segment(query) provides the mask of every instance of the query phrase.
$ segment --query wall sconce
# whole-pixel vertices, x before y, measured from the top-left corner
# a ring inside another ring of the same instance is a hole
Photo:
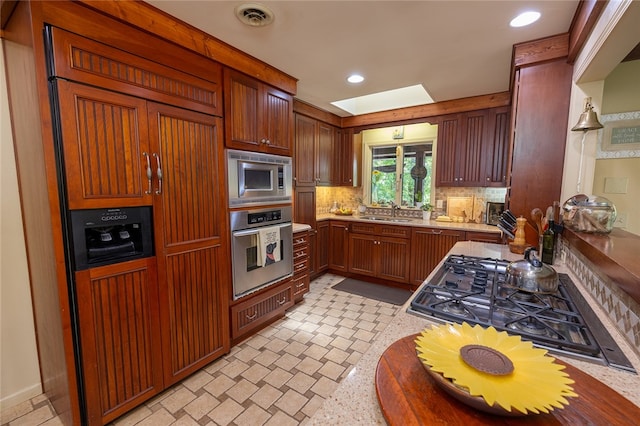
[[[581,149],[579,167],[577,187],[577,194],[581,192],[582,173],[584,150],[584,146],[586,133],[591,130],[595,130],[603,128],[603,126],[598,120],[597,115],[592,106],[590,97],[585,98],[585,105],[583,113],[580,116],[578,122],[571,130],[574,131],[582,131]]]

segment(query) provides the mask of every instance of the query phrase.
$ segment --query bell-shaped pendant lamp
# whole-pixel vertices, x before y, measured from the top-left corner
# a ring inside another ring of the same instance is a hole
[[[586,98],[584,111],[580,116],[578,122],[571,130],[574,131],[581,131],[583,132],[582,136],[579,169],[578,173],[577,190],[578,195],[581,191],[582,174],[584,151],[584,146],[586,133],[591,130],[595,130],[603,128],[603,126],[599,121],[591,103],[591,98]]]
[[[591,98],[586,99],[584,112],[580,116],[578,122],[571,130],[574,131],[586,131],[595,130],[603,128],[603,126],[598,120],[597,115],[595,111],[593,111],[593,107],[590,102]]]

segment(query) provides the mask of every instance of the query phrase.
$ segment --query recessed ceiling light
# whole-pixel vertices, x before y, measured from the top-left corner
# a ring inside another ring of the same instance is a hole
[[[540,18],[541,14],[538,12],[533,11],[529,11],[520,14],[513,19],[510,23],[510,27],[521,27],[529,25],[536,21]]]
[[[358,74],[352,74],[354,75],[350,75],[347,79],[348,82],[353,83],[362,83],[360,82],[364,81],[364,77]]]

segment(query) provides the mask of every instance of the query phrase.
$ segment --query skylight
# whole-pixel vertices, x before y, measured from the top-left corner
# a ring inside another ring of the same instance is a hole
[[[363,114],[413,106],[433,103],[434,101],[424,88],[421,84],[372,94],[331,102],[335,106],[354,115],[358,115]]]

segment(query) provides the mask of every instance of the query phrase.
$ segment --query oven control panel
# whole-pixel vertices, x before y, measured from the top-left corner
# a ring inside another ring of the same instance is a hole
[[[276,210],[264,211],[256,213],[248,213],[248,224],[255,224],[271,222],[276,221],[280,221],[282,218],[282,211],[279,209]]]

